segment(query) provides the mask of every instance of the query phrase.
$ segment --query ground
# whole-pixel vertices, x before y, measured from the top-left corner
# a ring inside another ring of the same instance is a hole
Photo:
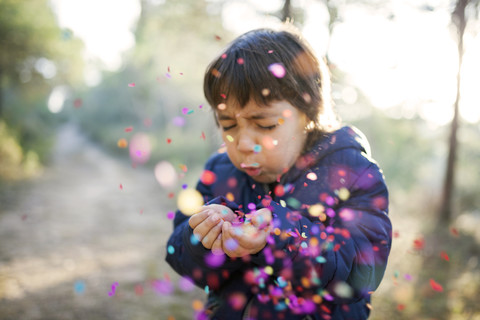
[[[173,209],[164,191],[156,181],[152,170],[140,167],[133,168],[127,161],[122,161],[106,153],[92,143],[72,124],[60,128],[51,162],[40,177],[32,181],[2,185],[0,191],[0,319],[22,319],[26,320],[43,319],[193,319],[192,302],[205,299],[201,289],[188,289],[179,285],[179,278],[164,260],[166,252],[165,244],[172,229],[172,222],[167,217],[167,212]]]

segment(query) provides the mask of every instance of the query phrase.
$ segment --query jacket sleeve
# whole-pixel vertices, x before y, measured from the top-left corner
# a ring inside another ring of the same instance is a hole
[[[233,272],[240,267],[242,261],[239,259],[234,260],[225,255],[213,255],[212,251],[204,247],[193,235],[193,230],[189,225],[189,216],[184,215],[181,211],[177,210],[173,224],[173,231],[167,243],[167,252],[166,261],[179,275],[189,277],[199,288],[204,288],[208,285],[210,289],[214,289]],[[206,204],[222,204],[227,206],[234,211],[239,208],[236,204],[222,197],[216,197],[211,190],[210,186],[199,181],[196,189],[203,195]],[[206,170],[213,170],[214,162],[212,159],[206,165]]]
[[[391,224],[387,214],[388,202],[388,194],[381,170],[372,163],[358,174],[343,171],[342,183],[349,182],[347,188],[338,188],[337,198],[326,196],[324,206],[316,207],[324,209],[320,214],[310,215],[306,209],[303,214],[272,201],[269,206],[274,214],[274,227],[269,245],[258,254],[252,257],[252,261],[260,266],[271,265],[275,276],[290,281],[292,290],[299,295],[321,293],[324,299],[337,303],[352,303],[368,296],[370,292],[377,288],[383,276],[391,246]],[[338,187],[342,184],[334,181],[328,181]],[[329,176],[329,180],[337,178]]]

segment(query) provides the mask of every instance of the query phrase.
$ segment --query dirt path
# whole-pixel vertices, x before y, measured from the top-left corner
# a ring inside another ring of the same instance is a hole
[[[172,227],[166,215],[171,206],[167,197],[150,170],[132,167],[109,156],[87,140],[74,125],[65,125],[59,132],[52,163],[43,176],[32,183],[10,186],[0,190],[0,319],[193,319],[192,300],[204,298],[200,288],[187,292],[179,289],[178,278],[164,261],[166,241]],[[155,289],[155,283],[172,284],[174,293],[162,293]]]

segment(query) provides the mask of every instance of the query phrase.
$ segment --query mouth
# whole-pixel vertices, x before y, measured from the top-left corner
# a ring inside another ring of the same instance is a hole
[[[254,177],[260,175],[262,170],[259,166],[259,164],[257,163],[249,164],[241,163],[241,167],[244,171],[244,172],[250,176]]]

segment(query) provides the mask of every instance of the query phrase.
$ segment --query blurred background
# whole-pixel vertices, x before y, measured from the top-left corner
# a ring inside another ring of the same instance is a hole
[[[478,0],[134,0],[40,0],[28,1],[0,0],[0,319],[192,319],[204,302],[205,292],[175,274],[164,261],[177,193],[184,188],[195,185],[207,157],[220,146],[220,139],[202,90],[203,73],[208,63],[236,36],[253,28],[274,26],[288,19],[300,28],[319,56],[325,57],[331,69],[336,109],[344,123],[357,126],[368,136],[374,157],[383,169],[390,191],[390,214],[393,224],[393,247],[385,277],[372,299],[372,319],[480,319],[480,89],[480,25]]]

